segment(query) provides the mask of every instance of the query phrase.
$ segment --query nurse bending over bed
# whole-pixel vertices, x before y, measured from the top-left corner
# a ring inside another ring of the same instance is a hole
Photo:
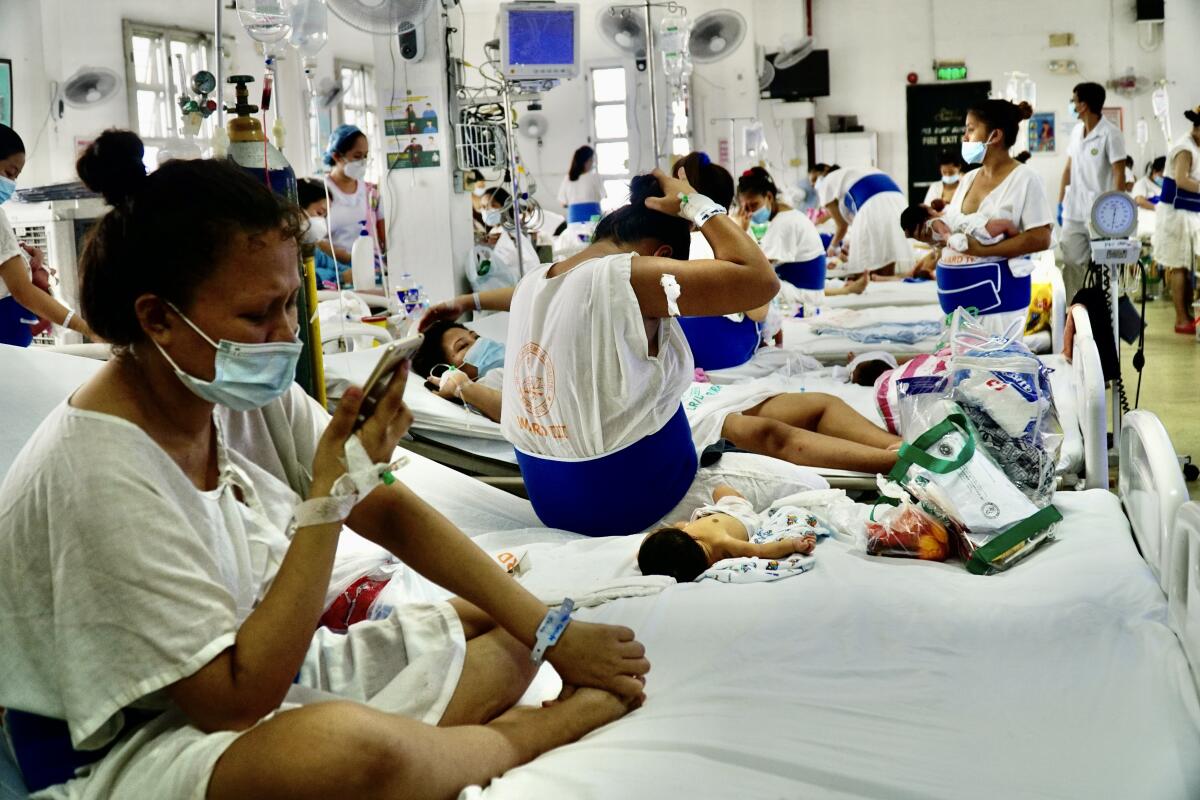
[[[79,172],[114,207],[95,227],[82,256],[84,311],[117,356],[46,419],[12,465],[0,492],[0,705],[9,709],[8,731],[29,789],[54,798],[287,798],[451,796],[624,714],[640,702],[648,661],[629,629],[573,621],[547,654],[568,687],[559,705],[507,714],[537,671],[529,652],[547,609],[450,523],[400,483],[380,485],[381,472],[412,418],[401,400],[407,368],[398,370],[371,418],[353,432],[362,392],[350,389],[332,419],[292,382],[302,344],[296,340],[300,211],[226,161],[169,161],[148,177],[142,167],[143,143],[131,132],[107,131],[82,156]],[[316,632],[343,523],[465,599],[401,608],[384,620],[362,623],[342,637]]]

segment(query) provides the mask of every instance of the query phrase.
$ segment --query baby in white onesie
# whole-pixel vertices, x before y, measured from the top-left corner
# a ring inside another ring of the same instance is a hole
[[[967,236],[985,246],[990,246],[1010,236],[1018,235],[1021,231],[1013,221],[999,218],[990,219],[982,213],[964,214],[952,211],[948,208],[916,204],[905,209],[901,216],[900,223],[908,237],[928,242],[947,245],[950,249],[966,254],[968,247]]]
[[[830,535],[830,530],[804,510],[786,506],[759,514],[743,496],[730,486],[722,485],[713,490],[713,504],[703,506],[693,513],[691,520],[655,530],[645,537],[638,553],[639,568],[646,575],[667,575],[681,582],[690,582],[708,574],[714,566],[729,560],[762,559],[771,564],[799,555],[812,554],[817,539]],[[793,567],[792,573],[806,570]]]

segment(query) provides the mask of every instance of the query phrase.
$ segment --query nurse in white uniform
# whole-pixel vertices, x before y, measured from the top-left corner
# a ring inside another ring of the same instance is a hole
[[[601,202],[605,197],[604,186],[595,170],[595,151],[589,146],[585,145],[578,148],[573,155],[568,174],[564,178],[559,190],[558,199],[562,206],[567,209],[567,223],[587,223],[602,213]]]
[[[1176,313],[1175,332],[1194,336],[1196,327],[1191,315],[1192,288],[1189,274],[1194,267],[1196,257],[1200,252],[1200,106],[1185,112],[1186,117],[1193,127],[1173,144],[1167,156],[1165,178],[1158,208],[1155,234],[1152,241],[1155,260],[1169,272]]]
[[[1062,178],[1059,195],[1062,226],[1063,277],[1068,301],[1082,288],[1091,259],[1090,236],[1087,224],[1093,203],[1100,194],[1108,190],[1125,191],[1125,143],[1120,130],[1101,115],[1106,97],[1105,87],[1095,83],[1081,83],[1074,87],[1071,100],[1072,111],[1079,120],[1072,131],[1067,151],[1068,159]]]
[[[982,316],[988,329],[997,334],[1013,329],[1025,319],[1031,299],[1031,274],[1035,263],[1026,256],[1052,247],[1053,217],[1041,179],[1032,168],[1013,159],[1009,152],[1017,137],[1019,123],[1033,114],[1028,102],[1015,105],[1005,100],[991,99],[968,110],[961,155],[966,163],[982,165],[964,176],[949,209],[958,214],[983,213],[988,219],[1012,219],[1022,233],[987,247],[967,236],[968,249],[961,253],[946,247],[941,253],[936,273],[940,306],[948,315],[960,306],[972,309]]]
[[[498,726],[489,724],[521,695],[536,671],[530,652],[547,608],[458,530],[388,472],[395,446],[412,420],[402,400],[407,368],[402,366],[366,423],[353,433],[362,391],[349,389],[333,419],[292,382],[302,345],[296,340],[300,214],[227,160],[174,160],[146,176],[136,134],[107,130],[80,159],[81,176],[111,204],[82,254],[83,305],[98,333],[115,346],[115,358],[50,414],[17,456],[0,490],[0,705],[7,709],[5,729],[28,789],[40,798],[99,800],[454,796],[620,716],[640,698],[648,665],[630,630],[574,620],[545,654],[568,684],[586,687],[564,698],[562,709],[528,709]],[[384,619],[360,622],[343,635],[318,630],[334,562],[343,523],[466,600],[398,608]]]
[[[332,132],[323,162],[332,169],[325,181],[329,194],[327,222],[335,248],[350,252],[355,242],[364,232],[372,238],[375,252],[377,283],[381,277],[382,255],[386,250],[385,218],[382,211],[378,187],[365,180],[369,152],[367,136],[354,125],[341,125]],[[371,287],[354,287],[361,290]]]
[[[912,249],[898,222],[906,204],[905,196],[895,181],[881,171],[873,168],[844,167],[831,172],[822,178],[819,188],[821,204],[828,210],[836,225],[836,232],[828,249],[830,254],[836,257],[844,240],[848,244],[849,254],[846,266],[848,272],[878,272],[883,274],[906,275],[912,271],[914,260]]]

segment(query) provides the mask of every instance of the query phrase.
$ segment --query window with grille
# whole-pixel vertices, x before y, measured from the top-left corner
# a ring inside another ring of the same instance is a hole
[[[149,170],[155,167],[158,150],[167,140],[181,136],[182,122],[178,102],[179,95],[190,86],[191,76],[202,69],[212,71],[212,37],[205,32],[165,26],[140,23],[124,20],[123,24],[130,125],[146,143],[145,161]],[[210,117],[203,122],[197,139],[210,140],[215,117]]]
[[[377,114],[375,88],[371,66],[340,61],[335,62],[335,69],[343,90],[338,106],[339,124],[349,124],[354,125],[364,132],[370,141],[375,135]]]

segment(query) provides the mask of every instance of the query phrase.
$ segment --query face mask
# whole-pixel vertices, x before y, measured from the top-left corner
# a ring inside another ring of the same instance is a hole
[[[2,204],[11,198],[15,190],[16,186],[15,181],[4,176],[0,176],[0,204]]]
[[[958,174],[952,175],[944,175],[941,179],[944,184],[949,185],[954,185],[958,183],[960,178]]]
[[[985,142],[968,142],[964,141],[961,146],[961,155],[964,161],[969,164],[979,164],[983,162],[988,144]]]
[[[1163,185],[1163,176],[1159,176],[1152,179],[1155,184],[1160,187]]]
[[[328,232],[327,220],[322,216],[309,217],[309,227],[303,238],[304,242],[308,244],[314,244],[327,238]]]
[[[752,223],[761,225],[770,221],[771,217],[771,208],[764,206],[753,212],[750,218]]]
[[[491,370],[503,366],[505,355],[505,347],[502,343],[488,338],[481,337],[464,353],[464,363],[476,367],[478,377],[482,377]]]
[[[486,191],[485,187],[478,186],[473,189],[473,194],[478,197],[483,196]]]
[[[485,225],[491,227],[499,225],[501,220],[501,210],[489,208],[482,213],[482,219]]]
[[[357,181],[363,179],[366,173],[367,164],[365,159],[362,159],[345,163],[343,167],[343,174],[348,177]]]
[[[1079,112],[1078,112],[1074,103],[1070,103],[1069,108],[1070,114],[1073,119],[1078,120],[1080,117]]]
[[[201,399],[239,411],[247,411],[263,407],[287,392],[294,379],[296,367],[303,348],[302,342],[297,341],[256,344],[234,342],[223,339],[215,343],[173,305],[168,304],[183,320],[217,351],[215,362],[215,375],[213,381],[203,381],[182,370],[157,342],[153,343],[174,370],[181,383]]]

